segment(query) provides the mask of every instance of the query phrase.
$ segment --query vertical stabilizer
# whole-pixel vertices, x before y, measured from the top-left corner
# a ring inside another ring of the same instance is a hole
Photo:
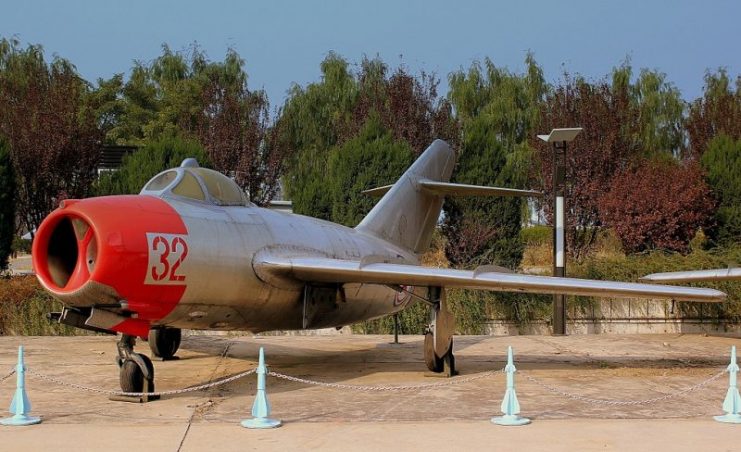
[[[374,207],[356,228],[358,231],[376,236],[419,254],[425,252],[429,246],[433,231],[441,212],[443,196],[422,189],[418,182],[424,180],[443,182],[449,182],[455,163],[455,153],[445,141],[435,140],[420,156]]]

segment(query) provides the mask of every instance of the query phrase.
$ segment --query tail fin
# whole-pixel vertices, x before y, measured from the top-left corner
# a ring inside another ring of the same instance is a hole
[[[442,207],[444,195],[423,190],[418,181],[423,180],[449,182],[455,163],[455,153],[445,141],[435,140],[420,156],[374,207],[355,229],[378,237],[417,253],[421,253],[427,250]]]

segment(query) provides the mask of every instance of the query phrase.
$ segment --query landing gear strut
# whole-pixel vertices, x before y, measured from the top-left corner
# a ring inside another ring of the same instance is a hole
[[[454,317],[447,307],[445,292],[443,288],[439,287],[429,287],[429,299],[433,304],[430,317],[430,322],[425,332],[424,349],[424,354],[425,362],[429,370],[436,373],[441,373],[447,377],[458,375],[455,366],[455,359],[453,353],[453,335],[455,327]]]
[[[175,356],[181,342],[181,330],[177,328],[154,328],[149,330],[148,342],[153,355],[154,356],[163,360],[179,359]]]
[[[133,352],[136,341],[136,337],[131,335],[123,334],[117,344],[118,354],[118,362],[120,370],[120,384],[122,392],[149,393],[154,392],[154,368],[151,360],[145,355]],[[151,400],[155,400],[159,397],[145,395],[141,397],[117,396],[111,398],[115,400],[145,402]]]

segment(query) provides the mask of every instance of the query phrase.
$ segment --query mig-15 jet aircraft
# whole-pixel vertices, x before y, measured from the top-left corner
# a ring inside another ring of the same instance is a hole
[[[536,192],[448,183],[455,165],[455,152],[443,141],[437,140],[419,157],[394,185],[375,190],[386,193],[355,229],[304,216],[254,206],[235,182],[219,172],[200,167],[194,159],[186,159],[180,167],[166,170],[149,181],[138,195],[111,196],[65,201],[41,223],[33,244],[33,265],[42,286],[63,303],[65,309],[52,317],[62,323],[97,331],[123,334],[118,344],[121,390],[139,393],[144,387],[153,390],[154,369],[148,356],[133,351],[136,337],[147,339],[154,356],[171,359],[180,345],[181,329],[266,331],[311,329],[342,326],[395,313],[418,301],[431,305],[431,319],[424,343],[424,359],[430,371],[454,373],[453,343],[454,320],[446,305],[445,288],[467,288],[500,291],[567,294],[609,297],[641,297],[704,302],[721,302],[726,294],[708,289],[526,275],[503,272],[501,267],[486,266],[473,270],[420,267],[418,258],[428,248],[445,196],[532,196]]]

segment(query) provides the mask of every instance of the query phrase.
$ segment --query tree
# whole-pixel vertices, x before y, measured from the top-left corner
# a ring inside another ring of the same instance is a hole
[[[15,180],[10,153],[9,147],[6,141],[0,138],[0,273],[8,268],[8,259],[12,252],[13,240],[16,232],[15,225],[15,195],[16,191]]]
[[[590,83],[581,78],[571,78],[567,74],[563,83],[555,88],[542,107],[542,122],[540,128],[544,131],[562,127],[583,127],[583,132],[569,145],[566,168],[567,183],[565,196],[567,200],[566,229],[567,251],[577,259],[585,255],[595,241],[602,223],[599,213],[599,204],[601,197],[611,186],[612,177],[618,171],[625,169],[639,153],[638,141],[634,139],[637,129],[637,109],[631,99],[628,87],[623,82],[611,86],[605,81]],[[534,154],[535,166],[539,171],[534,182],[546,193],[552,193],[552,175],[553,151],[551,146],[533,137],[530,141],[536,150]],[[543,205],[547,220],[553,223],[552,204],[546,201]]]
[[[107,134],[107,142],[142,145],[165,138],[180,136],[200,141],[215,169],[230,176],[249,194],[252,201],[262,205],[270,201],[278,189],[278,183],[290,148],[280,145],[274,138],[278,129],[271,126],[268,100],[264,91],[252,91],[248,88],[243,59],[231,48],[222,62],[211,62],[196,45],[187,52],[174,52],[165,45],[160,56],[148,65],[136,63],[127,82],[123,84],[120,74],[109,80],[101,80],[96,95],[98,121]]]
[[[246,75],[242,69],[243,62],[236,53],[230,52],[222,65],[210,65],[200,71],[205,80],[199,103],[203,111],[195,115],[195,136],[203,144],[215,169],[233,177],[237,183],[247,191],[252,201],[260,205],[266,204],[273,198],[279,187],[279,178],[283,172],[285,162],[291,150],[288,146],[281,146],[276,138],[279,129],[269,124],[269,105],[267,97],[263,91],[252,92],[246,87]]]
[[[343,145],[359,135],[372,115],[378,115],[381,126],[391,134],[394,140],[406,142],[417,156],[436,138],[455,140],[458,134],[449,103],[437,98],[437,79],[424,73],[417,77],[412,76],[401,66],[390,76],[388,66],[379,59],[364,59],[357,74],[352,72],[347,61],[336,54],[331,53],[321,64],[322,80],[304,87],[293,86],[276,125],[279,131],[275,140],[276,146],[289,148],[291,156],[285,180],[287,191],[296,212],[324,219],[332,218],[333,202],[325,187],[324,178],[329,170],[330,149]]]
[[[46,63],[41,47],[31,45],[21,50],[17,41],[2,39],[0,43],[0,134],[4,135],[10,144],[10,152],[17,181],[17,207],[20,220],[27,230],[33,232],[47,214],[64,198],[87,196],[93,180],[99,157],[99,146],[102,137],[96,122],[96,116],[90,104],[90,86],[79,77],[71,63],[56,56],[51,63]]]
[[[324,180],[332,203],[332,221],[352,227],[356,226],[378,200],[362,193],[363,190],[394,183],[399,178],[412,162],[414,153],[405,141],[395,141],[391,134],[382,127],[380,117],[373,113],[357,137],[331,150],[328,163],[329,172]]]
[[[613,178],[610,190],[601,197],[600,214],[605,224],[613,229],[620,240],[625,251],[633,253],[656,249],[687,252],[689,243],[699,229],[707,225],[713,211],[713,201],[709,188],[704,182],[701,169],[697,162],[689,161],[681,163],[670,157],[646,159],[620,171]]]
[[[735,140],[725,135],[721,134],[709,142],[707,149],[702,156],[700,162],[706,174],[706,179],[718,201],[714,226],[707,231],[711,244],[720,245],[741,243],[741,138]]]
[[[178,137],[166,137],[148,144],[124,158],[121,168],[115,172],[103,173],[96,182],[95,191],[97,196],[139,193],[145,184],[157,174],[167,169],[179,166],[184,159],[192,157],[197,159],[200,166],[211,167],[210,162],[203,148],[197,141],[185,139]]]
[[[644,157],[651,157],[661,153],[666,153],[679,157],[685,147],[684,114],[686,106],[678,89],[666,79],[666,74],[646,69],[641,70],[635,82],[631,82],[633,71],[628,59],[620,66],[613,69],[611,90],[614,95],[620,96],[627,93],[631,109],[631,113],[635,115],[632,121],[625,124],[622,131]]]
[[[741,139],[741,76],[737,77],[734,90],[730,78],[725,69],[721,69],[714,73],[708,72],[705,76],[705,83],[703,97],[696,100],[690,105],[689,117],[687,118],[686,125],[689,137],[691,156],[698,159],[707,150],[709,142],[719,135],[723,134],[735,140]]]
[[[462,125],[463,137],[458,156],[458,164],[453,177],[454,182],[481,185],[492,185],[521,188],[527,184],[531,149],[527,141],[538,122],[540,106],[547,89],[541,70],[530,53],[526,59],[527,73],[519,75],[497,67],[488,58],[482,66],[475,62],[466,73],[462,71],[451,74],[449,98]],[[447,237],[446,254],[451,263],[458,265],[470,265],[493,263],[515,269],[522,258],[523,246],[519,238],[524,202],[519,198],[489,198],[455,199],[446,199],[443,231]]]

